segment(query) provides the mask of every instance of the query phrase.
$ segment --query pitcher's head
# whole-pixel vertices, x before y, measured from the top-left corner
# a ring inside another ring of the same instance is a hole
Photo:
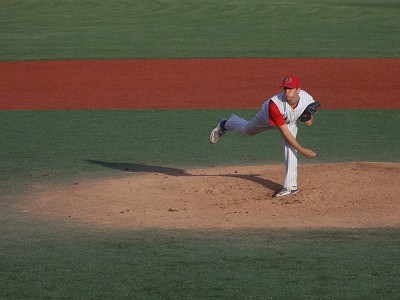
[[[301,90],[301,84],[300,80],[297,76],[291,75],[290,76],[286,76],[283,80],[281,87],[283,87],[283,91],[285,99],[288,103],[292,105],[296,105],[299,100],[299,94]]]

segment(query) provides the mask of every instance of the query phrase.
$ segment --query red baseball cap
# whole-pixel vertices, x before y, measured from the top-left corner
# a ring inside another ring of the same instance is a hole
[[[291,75],[284,78],[281,87],[288,88],[297,88],[301,86],[301,83],[299,78],[293,75]]]

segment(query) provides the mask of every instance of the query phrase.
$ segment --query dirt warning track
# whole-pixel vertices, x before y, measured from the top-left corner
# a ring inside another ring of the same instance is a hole
[[[0,110],[66,109],[205,109],[242,108],[257,109],[266,98],[278,92],[281,79],[288,74],[297,74],[303,81],[303,88],[323,103],[323,109],[400,109],[400,103],[393,91],[400,90],[400,59],[313,59],[207,59],[139,60],[71,61],[5,62],[0,63]]]

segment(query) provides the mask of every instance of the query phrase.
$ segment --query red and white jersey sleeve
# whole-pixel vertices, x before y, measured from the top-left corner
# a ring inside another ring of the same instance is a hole
[[[278,107],[273,101],[269,101],[269,107],[268,112],[269,116],[269,124],[273,126],[281,126],[285,124],[286,122],[283,117],[283,116]]]

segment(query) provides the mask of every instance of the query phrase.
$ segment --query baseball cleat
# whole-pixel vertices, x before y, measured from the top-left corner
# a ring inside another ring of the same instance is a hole
[[[299,191],[300,190],[296,187],[292,187],[294,188],[284,188],[275,195],[275,197],[279,197],[292,195],[298,193]]]
[[[221,122],[226,122],[227,120],[226,118],[222,118],[217,121],[217,122],[214,129],[211,132],[209,140],[210,140],[210,143],[214,144],[218,142],[219,138],[226,132],[226,129],[221,127]]]

